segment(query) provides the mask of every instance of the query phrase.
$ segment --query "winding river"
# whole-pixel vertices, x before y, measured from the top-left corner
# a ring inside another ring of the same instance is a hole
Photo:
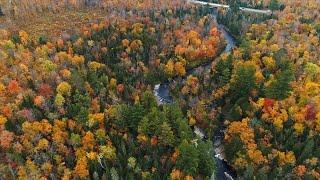
[[[214,133],[213,139],[214,145],[214,153],[215,153],[214,157],[216,164],[216,168],[212,178],[219,180],[231,180],[233,179],[237,176],[231,166],[229,166],[227,162],[224,159],[224,149],[222,144],[221,143],[224,137],[224,131],[225,127],[221,124]],[[158,100],[158,104],[164,104],[173,103],[173,99],[170,95],[170,91],[169,84],[167,83],[163,83],[155,85],[154,90],[154,94]],[[219,24],[218,27],[221,32],[222,32],[227,44],[223,52],[230,52],[235,46],[235,40],[232,36],[226,29],[223,25]],[[197,69],[201,67],[205,70],[209,70],[211,66],[211,62],[210,62],[190,70],[186,74],[189,75],[196,71]],[[206,137],[202,130],[196,127],[195,126],[194,131],[194,132],[200,136],[202,138]],[[213,13],[212,16],[216,18],[216,14],[213,9]]]

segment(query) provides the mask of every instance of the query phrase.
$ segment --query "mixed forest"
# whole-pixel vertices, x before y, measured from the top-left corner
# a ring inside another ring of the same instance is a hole
[[[222,143],[224,158],[236,173],[235,179],[320,179],[320,0],[214,0],[209,2],[228,4],[230,8],[213,8],[193,4],[183,0],[70,0],[58,2],[51,0],[35,0],[17,1],[0,1],[0,23],[5,22],[0,28],[0,179],[42,179],[113,179],[170,179],[174,180],[215,179],[216,163],[214,157],[215,131],[223,126],[224,136]],[[87,15],[97,11],[99,18],[88,23],[73,24],[72,29],[66,29],[67,23],[63,23],[63,28],[59,27],[60,21],[50,22],[48,17],[78,10],[87,11]],[[12,27],[13,22],[31,22],[39,17],[48,16],[47,23],[50,31],[42,32],[37,29]],[[154,86],[164,83],[168,84],[172,103],[160,103],[154,93]],[[235,38],[236,46],[230,51],[224,51],[227,45],[222,30],[228,31]],[[240,7],[271,10],[272,14],[261,14],[241,11]],[[206,138],[195,132],[195,128],[201,128]]]

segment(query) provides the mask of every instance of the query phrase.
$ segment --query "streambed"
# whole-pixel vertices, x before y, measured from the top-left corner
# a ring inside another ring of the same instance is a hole
[[[225,160],[224,152],[224,148],[222,142],[224,138],[224,132],[225,128],[222,123],[220,125],[214,133],[213,139],[214,145],[214,156],[216,163],[216,169],[214,173],[215,179],[220,180],[227,180],[234,179],[236,175],[232,168]],[[164,83],[158,84],[154,86],[154,94],[157,98],[158,104],[164,104],[173,103],[173,99],[170,95],[170,88],[168,82]],[[235,40],[232,36],[223,25],[219,24],[218,27],[221,33],[222,32],[227,44],[223,52],[223,53],[230,52],[235,46]],[[206,63],[199,66],[188,71],[186,77],[191,74],[192,74],[200,68],[203,68],[204,72],[211,68],[211,63]],[[204,131],[197,127],[194,127],[194,132],[200,136],[201,138],[205,137]],[[216,17],[215,13],[211,14]]]

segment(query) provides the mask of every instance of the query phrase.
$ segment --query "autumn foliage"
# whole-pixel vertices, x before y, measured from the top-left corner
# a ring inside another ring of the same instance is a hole
[[[211,177],[214,168],[211,143],[199,139],[193,132],[188,123],[187,117],[178,105],[159,106],[151,90],[155,84],[169,77],[185,75],[187,67],[191,67],[190,62],[205,62],[213,59],[224,45],[215,23],[210,18],[208,9],[199,8],[176,1],[156,3],[152,1],[97,1],[104,8],[113,10],[105,20],[82,27],[80,33],[68,34],[64,33],[58,38],[46,41],[42,38],[33,39],[24,31],[10,33],[3,30],[0,46],[0,178],[35,179],[57,178],[62,179],[158,179],[178,177],[189,179]],[[63,6],[70,8],[80,8],[86,1],[65,1],[66,4],[56,4],[52,1],[42,1],[35,6],[35,11],[51,10],[56,13]],[[12,1],[12,6],[19,15],[33,10],[27,8],[37,1]],[[190,86],[192,92],[196,93],[196,81],[192,80]],[[188,149],[192,149],[193,162],[189,160]],[[205,164],[199,164],[201,159],[209,159]],[[184,163],[189,163],[189,167],[183,167]]]
[[[225,29],[233,33],[237,41],[235,48],[227,52],[222,52],[226,45],[221,29],[208,6],[195,6],[180,0],[107,0],[87,1],[16,1],[3,5],[3,12],[14,18],[48,12],[57,13],[65,9],[100,8],[108,14],[104,19],[79,28],[79,33],[64,33],[52,39],[41,37],[34,38],[24,31],[12,32],[0,29],[0,179],[183,179],[210,179],[215,169],[213,148],[218,146],[196,135],[192,128],[200,128],[210,140],[217,130],[225,135],[219,147],[223,149],[221,154],[237,173],[238,179],[320,179],[320,173],[320,45],[319,41],[320,35],[319,0],[243,1],[218,1],[224,3],[231,3],[231,9],[218,10],[218,21],[226,25]],[[161,105],[154,95],[154,86],[164,81],[167,85],[174,103]],[[239,14],[239,5],[257,8],[272,8],[273,12],[269,17],[248,14]]]
[[[208,107],[203,109],[206,124],[197,122],[201,127],[213,127],[218,125],[217,119],[226,126],[224,145],[224,152],[227,160],[237,171],[239,177],[245,179],[319,179],[319,139],[319,72],[319,37],[318,25],[320,21],[315,12],[319,10],[319,2],[314,0],[303,1],[279,1],[285,5],[284,11],[276,11],[277,18],[250,24],[248,28],[240,29],[244,32],[241,36],[239,44],[232,52],[223,54],[216,61],[212,62],[210,72],[198,70],[193,73],[193,78],[197,79],[197,93],[192,92],[191,77],[175,86],[174,90],[176,97],[180,98],[181,105],[191,109],[196,109],[199,111],[189,111],[190,119],[194,122],[192,118],[201,117],[203,106]],[[210,128],[206,129],[210,132]]]

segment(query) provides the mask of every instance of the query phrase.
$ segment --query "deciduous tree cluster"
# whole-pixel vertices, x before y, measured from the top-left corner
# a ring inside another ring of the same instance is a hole
[[[128,1],[107,1],[113,10],[105,21],[83,27],[80,34],[66,34],[53,41],[42,38],[33,39],[24,31],[11,34],[1,29],[0,53],[0,178],[9,179],[147,179],[182,179],[208,179],[214,171],[213,148],[211,141],[204,141],[197,137],[188,123],[187,114],[176,104],[159,106],[152,92],[152,88],[156,83],[173,76],[184,76],[189,63],[197,60],[203,62],[213,58],[224,45],[215,24],[210,18],[208,9],[203,7],[198,8],[184,3],[160,3],[155,6],[137,1],[135,5],[131,2],[122,7]],[[196,88],[191,81],[191,90],[196,92]],[[186,51],[177,50],[181,47]]]

